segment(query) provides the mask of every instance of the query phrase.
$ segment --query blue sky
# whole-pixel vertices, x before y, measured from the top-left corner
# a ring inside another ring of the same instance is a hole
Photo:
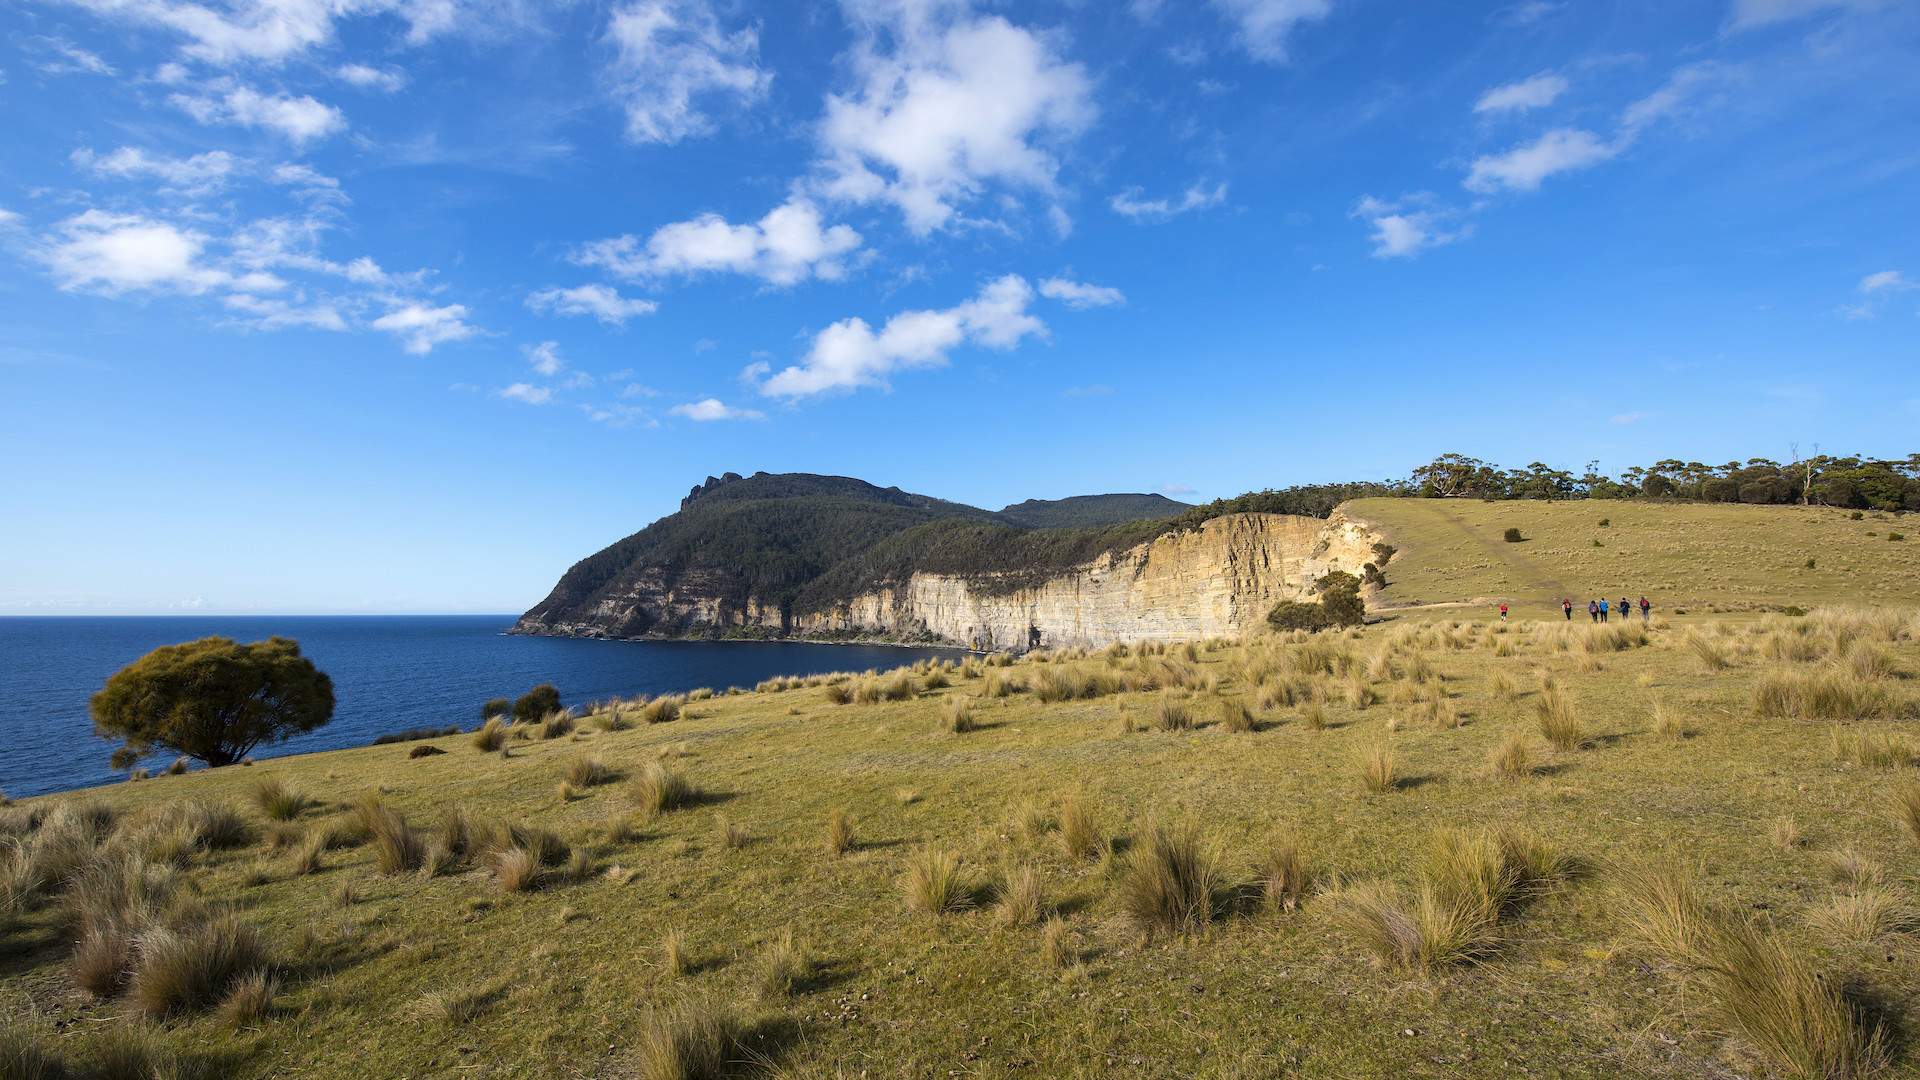
[[[1920,427],[1920,7],[1897,0],[1403,4],[1377,0],[858,0],[802,5],[719,0],[71,0],[19,0],[0,19],[0,612],[517,611],[539,599],[567,564],[663,514],[708,473],[801,470],[846,474],[986,506],[1097,491],[1159,490],[1190,501],[1298,482],[1399,476],[1439,452],[1612,469],[1671,455],[1714,461],[1811,449],[1905,455]]]

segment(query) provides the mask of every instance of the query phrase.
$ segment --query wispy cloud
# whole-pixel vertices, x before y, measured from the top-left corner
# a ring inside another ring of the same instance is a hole
[[[763,420],[765,414],[756,410],[729,406],[716,398],[707,398],[702,400],[674,406],[669,410],[671,414],[701,423],[734,420]]]
[[[758,65],[758,30],[752,26],[724,29],[710,0],[639,0],[614,9],[604,38],[616,52],[607,72],[614,97],[626,111],[626,135],[635,142],[669,144],[712,131],[711,111],[754,103],[765,95],[774,77]]]
[[[1188,187],[1178,198],[1146,199],[1141,188],[1130,188],[1111,197],[1108,203],[1114,212],[1133,220],[1163,221],[1182,214],[1218,206],[1227,198],[1228,188],[1225,182],[1209,185],[1204,182],[1197,182]]]
[[[1071,280],[1063,277],[1053,277],[1041,281],[1038,290],[1041,296],[1065,303],[1068,307],[1078,310],[1099,307],[1124,305],[1125,297],[1121,290],[1112,287],[1095,285]]]
[[[1553,72],[1542,72],[1526,79],[1489,89],[1475,103],[1474,112],[1483,114],[1524,112],[1550,105],[1566,93],[1570,85],[1567,79]]]

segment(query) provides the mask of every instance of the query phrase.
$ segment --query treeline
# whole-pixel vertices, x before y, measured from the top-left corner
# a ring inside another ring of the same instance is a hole
[[[1823,455],[1785,464],[1760,457],[1714,465],[1670,458],[1624,470],[1617,477],[1600,474],[1593,462],[1580,474],[1535,462],[1523,469],[1507,469],[1461,454],[1446,454],[1414,470],[1408,482],[1394,485],[1397,494],[1419,497],[1469,497],[1487,499],[1659,499],[1716,503],[1801,504],[1879,511],[1920,511],[1920,454],[1888,460]]]

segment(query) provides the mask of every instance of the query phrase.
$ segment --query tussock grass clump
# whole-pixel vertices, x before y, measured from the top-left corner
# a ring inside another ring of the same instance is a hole
[[[1770,828],[1770,836],[1774,845],[1784,851],[1794,851],[1804,846],[1806,842],[1804,832],[1796,820],[1789,815],[1779,815],[1772,822]]]
[[[1688,651],[1707,672],[1720,672],[1731,665],[1731,661],[1723,644],[1697,631],[1689,631],[1683,639],[1683,644]]]
[[[1489,754],[1487,767],[1490,775],[1495,779],[1509,781],[1527,778],[1533,773],[1532,750],[1526,738],[1518,732],[1511,732]]]
[[[163,1017],[209,1009],[221,1002],[241,980],[264,971],[270,964],[266,947],[256,931],[233,915],[219,915],[189,929],[151,927],[141,932],[135,944],[136,960],[128,991],[130,1000],[137,1009],[148,1016]]]
[[[660,947],[663,969],[669,975],[677,978],[690,973],[693,968],[684,937],[678,929],[669,929],[663,935]]]
[[[1399,784],[1394,751],[1390,740],[1382,740],[1361,751],[1359,759],[1359,771],[1364,789],[1372,793],[1384,793],[1396,790]]]
[[[683,709],[683,700],[677,696],[668,695],[653,699],[640,708],[639,713],[642,722],[650,725],[677,721],[681,716]]]
[[[954,734],[963,734],[976,730],[977,724],[972,715],[971,706],[966,698],[956,697],[946,702],[941,711],[941,730]]]
[[[1058,812],[1059,839],[1064,853],[1071,859],[1097,859],[1107,847],[1107,840],[1099,825],[1096,811],[1080,793],[1074,792],[1063,799]]]
[[[1860,889],[1884,884],[1888,874],[1883,863],[1849,845],[1829,853],[1827,859],[1831,875],[1835,882],[1853,889]]]
[[[1169,695],[1162,695],[1155,703],[1153,715],[1155,725],[1160,731],[1170,732],[1191,730],[1193,726],[1193,719],[1185,703]]]
[[[496,984],[457,990],[432,990],[415,999],[410,1010],[414,1016],[451,1028],[463,1026],[480,1016],[492,1002],[502,995],[502,988]]]
[[[291,856],[288,871],[292,876],[304,876],[316,873],[324,868],[324,854],[327,849],[326,836],[322,833],[316,832],[308,835]]]
[[[830,703],[837,705],[848,705],[854,702],[856,688],[852,683],[834,683],[826,687],[825,696]]]
[[[985,697],[994,699],[1005,698],[1020,692],[1024,687],[1023,680],[996,670],[988,676],[983,691]]]
[[[405,817],[380,801],[377,797],[368,796],[355,805],[355,812],[359,825],[365,829],[374,846],[375,865],[378,872],[389,876],[415,872],[422,864],[426,847],[422,838],[408,823]]]
[[[1889,801],[1893,818],[1897,825],[1903,827],[1914,842],[1920,845],[1920,781],[1909,780],[1901,783],[1889,794]]]
[[[1384,882],[1368,882],[1343,890],[1332,899],[1336,921],[1381,963],[1425,972],[1484,959],[1498,944],[1498,924],[1504,915],[1553,884],[1572,876],[1573,862],[1549,846],[1522,834],[1504,831],[1449,829],[1437,833],[1418,889],[1409,900]]]
[[[1035,924],[1044,916],[1045,910],[1039,874],[1033,867],[1026,865],[1007,867],[1002,873],[995,894],[994,914],[997,921],[1006,926],[1021,927]]]
[[[1518,689],[1511,676],[1504,671],[1497,671],[1490,676],[1488,683],[1488,692],[1493,699],[1499,701],[1511,701],[1518,697]]]
[[[11,1017],[0,1021],[0,1078],[7,1080],[67,1080],[71,1075],[64,1059],[55,1048],[54,1039],[43,1029]]]
[[[563,775],[566,782],[577,788],[587,788],[609,783],[614,777],[613,771],[597,758],[587,756],[572,758],[565,767]]]
[[[1761,717],[1812,720],[1891,719],[1913,716],[1915,712],[1914,703],[1901,698],[1888,686],[1876,680],[1864,679],[1840,667],[1825,666],[1811,669],[1774,669],[1762,673],[1751,691],[1751,708]]]
[[[788,928],[772,941],[761,955],[758,973],[759,990],[763,997],[773,999],[788,997],[802,987],[812,971],[812,963],[803,947],[796,939],[792,929]]]
[[[711,1001],[690,1001],[668,1008],[652,1010],[642,1025],[638,1042],[637,1069],[640,1080],[719,1080],[747,1056],[743,1044],[747,1024],[732,1009]]]
[[[489,718],[471,735],[471,744],[482,753],[492,753],[500,751],[505,746],[508,736],[508,726],[498,715]]]
[[[1909,740],[1884,731],[1850,731],[1835,725],[1831,733],[1832,752],[1836,761],[1864,768],[1900,768],[1912,764],[1915,758],[1914,744]]]
[[[1579,749],[1586,741],[1585,728],[1569,696],[1557,686],[1543,689],[1535,707],[1540,732],[1556,750],[1569,751]]]
[[[835,810],[829,818],[825,834],[825,847],[829,854],[836,856],[844,855],[855,848],[856,840],[851,818],[844,810]]]
[[[1810,926],[1841,941],[1858,944],[1871,944],[1892,935],[1910,933],[1920,928],[1920,912],[1902,896],[1883,886],[1872,885],[1833,897],[1828,903],[1809,912],[1808,921]]]
[[[651,814],[664,813],[690,804],[697,798],[698,790],[684,775],[660,762],[647,762],[635,775],[629,785],[629,794],[633,802],[644,812]]]
[[[238,1029],[259,1024],[271,1014],[279,989],[278,980],[263,968],[245,974],[233,983],[219,1008],[220,1019],[230,1027]]]
[[[1041,957],[1046,966],[1056,970],[1067,969],[1080,960],[1079,951],[1072,928],[1064,919],[1054,916],[1047,919],[1043,927],[1041,937]]]
[[[504,891],[515,893],[532,891],[538,887],[543,879],[544,869],[537,853],[525,847],[512,847],[492,853],[491,868],[496,885]]]
[[[1217,700],[1215,708],[1222,729],[1230,733],[1251,733],[1256,731],[1253,716],[1244,703],[1234,698],[1222,697]]]
[[[1121,866],[1115,888],[1121,912],[1146,936],[1189,933],[1203,928],[1213,917],[1222,885],[1217,856],[1202,843],[1197,828],[1190,823],[1170,826],[1150,822],[1138,842],[1129,850]]]
[[[543,740],[554,740],[573,733],[577,722],[570,711],[559,711],[548,715],[541,723],[538,737]]]
[[[920,913],[942,916],[964,910],[972,905],[973,899],[958,855],[950,851],[927,847],[910,856],[903,883],[909,909]]]
[[[877,685],[880,698],[887,701],[903,701],[910,700],[916,696],[919,690],[919,684],[909,669],[902,668],[894,671],[881,679]]]
[[[306,797],[288,786],[284,781],[278,778],[269,778],[255,784],[251,793],[254,803],[268,819],[280,822],[290,821],[299,816],[310,804]]]
[[[752,843],[752,835],[746,828],[724,814],[715,815],[714,823],[716,839],[722,848],[729,850],[738,850],[746,847]]]
[[[1297,836],[1288,830],[1276,834],[1269,845],[1260,868],[1260,885],[1265,901],[1280,910],[1290,912],[1297,909],[1311,888],[1312,879]]]
[[[1691,733],[1680,711],[1664,702],[1656,704],[1654,708],[1654,733],[1658,738],[1672,742],[1685,741]]]
[[[1300,717],[1303,723],[1310,731],[1325,731],[1330,725],[1326,712],[1323,706],[1317,702],[1306,704],[1300,711]]]
[[[1713,1018],[1775,1068],[1796,1078],[1856,1077],[1879,1070],[1887,1061],[1883,1035],[1842,992],[1840,981],[1823,975],[1784,939],[1750,919],[1709,907],[1698,895],[1688,870],[1671,862],[1624,873],[1620,886],[1628,923],[1638,942],[1660,957],[1693,973],[1693,983],[1704,989]]]

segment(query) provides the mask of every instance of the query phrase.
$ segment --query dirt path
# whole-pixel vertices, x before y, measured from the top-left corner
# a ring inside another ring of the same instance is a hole
[[[1433,507],[1437,517],[1459,536],[1474,545],[1490,559],[1509,570],[1524,588],[1537,590],[1538,597],[1514,596],[1508,600],[1539,600],[1556,603],[1562,598],[1573,595],[1564,584],[1546,573],[1524,554],[1524,545],[1495,541],[1468,526],[1453,510],[1442,501]]]

